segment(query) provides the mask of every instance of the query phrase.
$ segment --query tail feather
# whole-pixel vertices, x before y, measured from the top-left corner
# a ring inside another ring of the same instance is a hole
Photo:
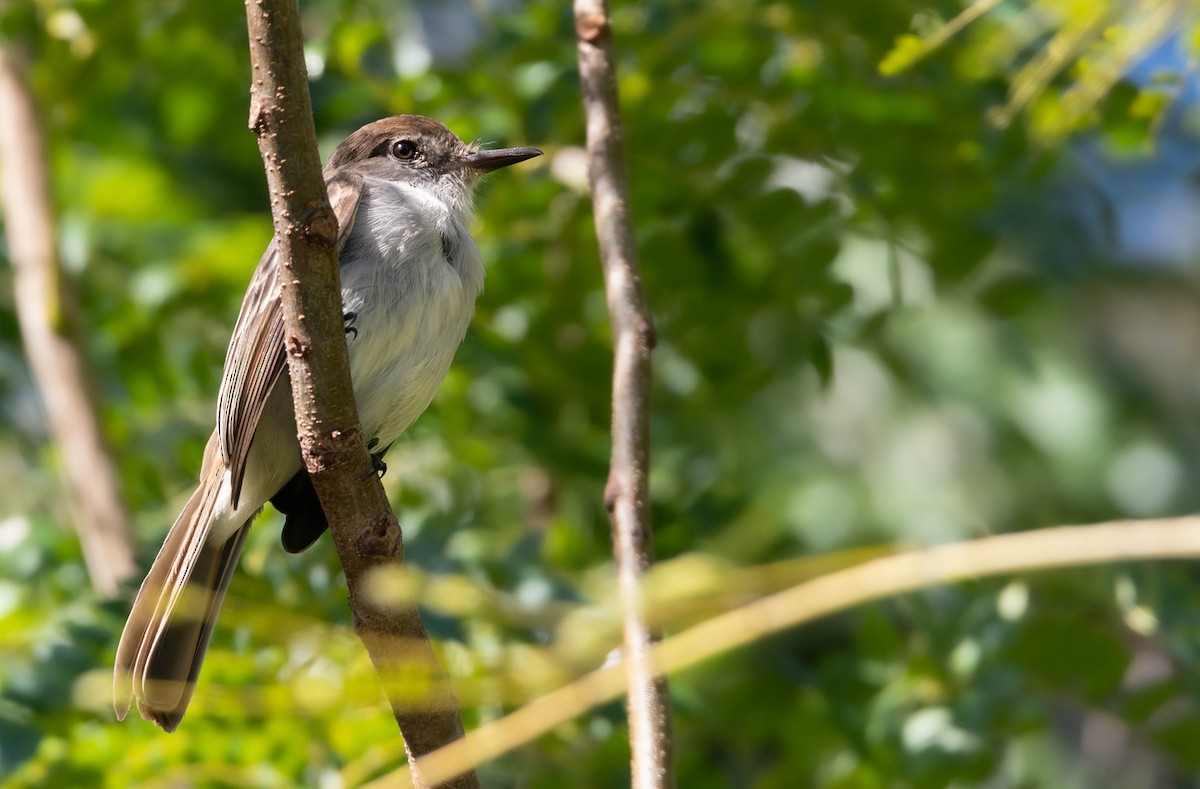
[[[191,699],[197,676],[222,602],[249,529],[248,519],[222,544],[209,544],[220,484],[201,484],[176,520],[135,599],[117,650],[114,677],[114,705],[118,719],[123,719],[134,700],[143,718],[153,721],[168,732],[176,729]]]

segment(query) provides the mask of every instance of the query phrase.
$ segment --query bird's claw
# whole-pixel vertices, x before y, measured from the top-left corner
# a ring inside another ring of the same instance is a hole
[[[370,454],[370,458],[372,463],[372,472],[366,476],[377,475],[379,479],[382,479],[386,473],[388,466],[383,460],[383,455],[387,448],[382,451]],[[369,451],[375,448],[379,443],[377,438],[371,440],[367,447]]]

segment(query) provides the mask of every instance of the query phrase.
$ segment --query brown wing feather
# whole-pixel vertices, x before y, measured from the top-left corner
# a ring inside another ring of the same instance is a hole
[[[230,471],[232,502],[235,507],[239,500],[247,456],[253,436],[267,398],[286,367],[283,324],[278,276],[277,243],[272,241],[259,263],[244,299],[228,350],[218,401],[216,424],[221,454]],[[326,185],[339,228],[338,249],[342,248],[352,228],[362,189],[363,176],[343,172],[326,179]]]

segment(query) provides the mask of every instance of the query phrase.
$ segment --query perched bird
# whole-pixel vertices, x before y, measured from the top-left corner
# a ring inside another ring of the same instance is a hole
[[[483,174],[542,154],[535,148],[483,150],[463,142],[442,124],[422,116],[400,115],[368,124],[350,135],[334,151],[323,173],[339,226],[339,267],[351,376],[363,433],[376,461],[428,406],[467,330],[485,276],[480,254],[469,232],[474,190]],[[198,486],[173,525],[135,599],[116,654],[114,684],[116,717],[123,719],[134,701],[142,716],[170,732],[177,727],[189,703],[220,606],[253,519],[268,500],[287,516],[281,540],[288,551],[304,550],[328,527],[300,455],[285,356],[277,245],[273,242],[263,255],[249,285],[229,344],[217,405],[216,428],[206,447]]]

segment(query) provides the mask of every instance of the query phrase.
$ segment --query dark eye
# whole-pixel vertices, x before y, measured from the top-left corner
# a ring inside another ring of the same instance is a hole
[[[392,143],[391,152],[394,157],[401,160],[410,160],[415,158],[418,149],[415,143],[410,140],[402,140]]]

